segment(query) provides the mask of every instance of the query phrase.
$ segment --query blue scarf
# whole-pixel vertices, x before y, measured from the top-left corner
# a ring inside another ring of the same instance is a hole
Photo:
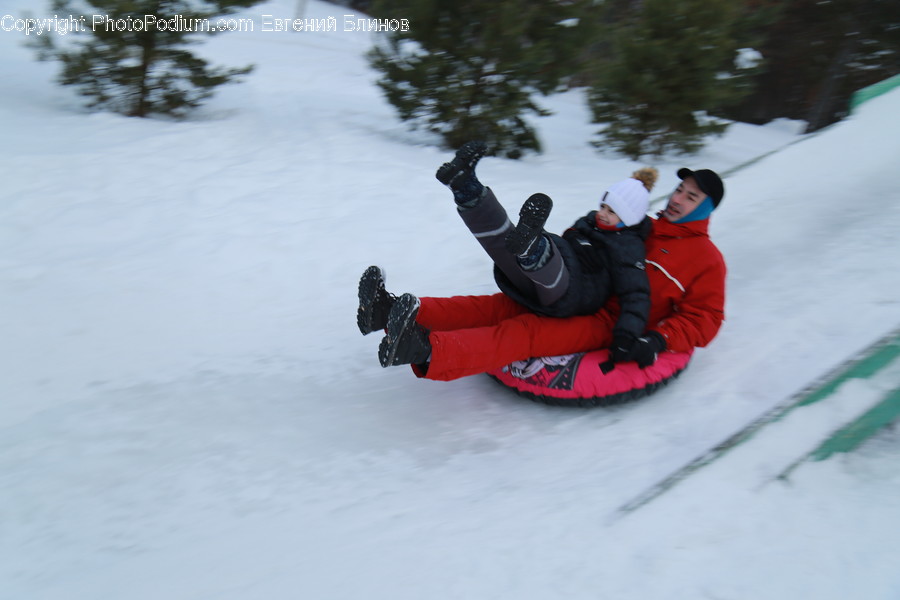
[[[680,224],[703,220],[709,218],[715,207],[710,197],[708,195],[699,206],[687,216],[674,222]]]

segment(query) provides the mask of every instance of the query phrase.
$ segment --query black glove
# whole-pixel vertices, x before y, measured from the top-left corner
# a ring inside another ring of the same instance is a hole
[[[631,361],[635,359],[635,351],[638,339],[630,334],[614,334],[613,342],[609,349],[610,359],[613,363]]]
[[[615,363],[626,362],[634,360],[634,351],[638,341],[633,335],[627,334],[618,334],[614,336],[613,342],[609,349],[609,356],[608,360],[600,364],[600,369],[603,374],[607,374],[615,368]]]
[[[659,353],[664,351],[666,347],[665,339],[662,335],[655,331],[649,330],[645,335],[638,339],[633,349],[632,360],[636,361],[639,367],[643,369],[655,363]]]
[[[613,369],[615,363],[635,361],[642,370],[656,362],[658,354],[666,349],[665,339],[657,332],[650,330],[640,339],[628,334],[620,334],[615,336],[609,351],[610,359],[601,364],[601,371],[605,374]]]

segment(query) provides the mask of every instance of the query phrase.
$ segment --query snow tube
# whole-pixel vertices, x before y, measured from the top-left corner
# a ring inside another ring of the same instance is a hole
[[[679,375],[688,365],[692,352],[662,352],[654,364],[642,370],[633,362],[617,364],[613,370],[605,374],[601,371],[600,364],[608,360],[608,349],[555,357],[544,357],[515,362],[505,367],[486,373],[503,385],[532,400],[555,406],[586,407],[604,406],[636,400],[652,393]]]

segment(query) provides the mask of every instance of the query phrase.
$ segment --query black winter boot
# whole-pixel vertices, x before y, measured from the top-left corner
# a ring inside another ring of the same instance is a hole
[[[362,334],[366,335],[374,331],[384,329],[387,324],[389,313],[396,300],[396,296],[387,292],[385,288],[385,278],[383,270],[377,266],[369,266],[360,278],[358,291],[359,303],[357,318],[358,327]]]
[[[380,344],[378,352],[380,364],[384,367],[408,364],[422,364],[429,361],[432,349],[429,340],[429,332],[415,321],[420,304],[419,300],[411,294],[403,294],[396,301],[389,315],[387,325],[387,334]]]
[[[521,208],[519,221],[515,228],[508,233],[505,240],[505,244],[508,251],[520,257],[524,257],[531,253],[533,244],[543,237],[543,227],[552,209],[552,199],[546,195],[539,192],[529,197]]]
[[[484,187],[477,179],[474,170],[478,162],[487,153],[487,146],[481,141],[470,141],[465,144],[457,151],[453,160],[442,165],[436,173],[436,178],[442,183],[450,187],[454,195],[455,202],[461,207],[471,207],[478,203],[484,191]]]

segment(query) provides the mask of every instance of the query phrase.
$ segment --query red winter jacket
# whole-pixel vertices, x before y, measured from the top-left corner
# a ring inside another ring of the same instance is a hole
[[[653,221],[653,230],[647,241],[647,265],[651,291],[651,310],[647,328],[657,331],[665,337],[668,351],[687,351],[693,348],[706,346],[717,334],[724,318],[726,267],[721,253],[708,236],[708,219],[684,224],[675,224],[663,219]]]
[[[618,311],[615,299],[595,314],[561,319],[536,315],[504,294],[445,298],[423,298],[417,321],[431,330],[432,358],[426,374],[414,366],[417,375],[438,380],[448,380],[484,372],[535,356],[553,356],[608,347],[612,341],[612,333]],[[726,270],[723,256],[708,237],[708,220],[679,225],[661,219],[653,221],[653,229],[647,240],[647,270],[651,293],[650,317],[647,328],[657,331],[665,337],[668,351],[684,351],[707,345],[716,335],[724,318],[725,282]]]

